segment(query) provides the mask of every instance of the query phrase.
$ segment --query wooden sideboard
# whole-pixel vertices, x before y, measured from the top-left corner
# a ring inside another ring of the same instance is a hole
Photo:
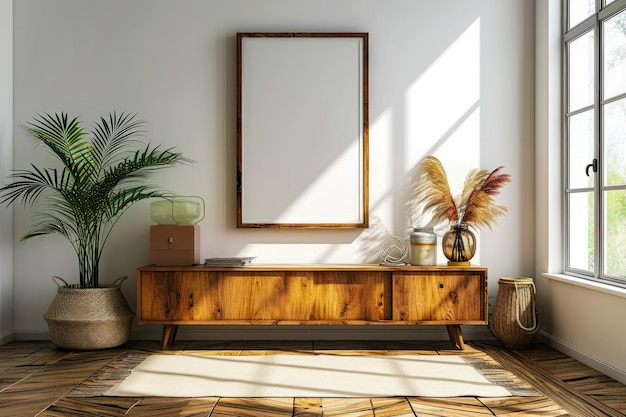
[[[137,269],[137,324],[159,324],[164,325],[161,346],[163,350],[174,341],[179,325],[202,324],[252,324],[256,325],[305,324],[400,324],[447,325],[450,340],[460,349],[465,348],[460,325],[483,325],[488,323],[487,269],[482,267],[415,266],[345,265],[256,265],[233,268],[220,268],[199,266],[183,267],[169,267],[148,266]]]

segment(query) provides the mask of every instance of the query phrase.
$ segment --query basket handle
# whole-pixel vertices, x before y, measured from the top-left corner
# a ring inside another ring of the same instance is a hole
[[[121,276],[114,281],[112,285],[115,287],[121,287],[122,283],[127,279],[127,276]]]
[[[523,330],[529,332],[535,332],[538,328],[538,323],[535,303],[535,299],[536,289],[533,281],[531,284],[533,289],[533,293],[531,295],[531,306],[533,314],[532,315],[532,327],[526,327],[521,323],[520,318],[520,312],[522,307],[520,304],[520,298],[518,292],[518,283],[514,282],[516,294],[517,307],[516,310],[516,320],[519,327]]]
[[[59,287],[61,288],[64,287],[69,287],[69,285],[63,278],[56,276],[52,276],[52,279],[55,284]]]

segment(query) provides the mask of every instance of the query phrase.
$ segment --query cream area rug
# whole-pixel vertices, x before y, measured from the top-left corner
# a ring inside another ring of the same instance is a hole
[[[512,395],[506,388],[493,384],[459,356],[417,355],[377,356],[309,355],[221,356],[164,355],[150,355],[132,371],[130,375],[103,394],[109,396],[211,397],[381,397],[404,396],[445,397],[474,396],[485,397],[504,397]]]

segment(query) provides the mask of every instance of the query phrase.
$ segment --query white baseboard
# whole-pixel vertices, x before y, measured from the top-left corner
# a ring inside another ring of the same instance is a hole
[[[578,347],[562,339],[543,331],[539,331],[539,339],[543,342],[579,361],[616,380],[626,385],[626,369],[605,360],[592,353]]]
[[[24,332],[16,331],[14,334],[14,340],[19,341],[29,341],[46,340],[50,339],[48,330],[36,330],[34,331],[28,331]]]
[[[11,332],[2,336],[0,336],[0,346],[4,345],[11,342],[15,340],[15,334]]]

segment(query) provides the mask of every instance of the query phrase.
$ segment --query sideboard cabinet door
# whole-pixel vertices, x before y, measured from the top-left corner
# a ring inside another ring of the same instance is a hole
[[[138,322],[143,323],[194,322],[192,321],[219,319],[220,311],[219,307],[216,303],[216,298],[212,296],[219,275],[214,272],[192,272],[168,271],[142,271],[138,277]]]
[[[427,323],[456,324],[485,324],[487,320],[487,284],[485,271],[476,270],[474,271],[455,271],[409,272],[405,273],[399,272],[393,274],[393,320],[400,321],[411,321]]]
[[[183,324],[220,321],[277,322],[292,322],[297,323],[311,321],[327,322],[374,321],[390,320],[391,316],[391,296],[389,274],[385,272],[323,271],[231,271],[171,270],[164,269],[155,271],[140,270],[138,276],[138,323],[178,323]]]

